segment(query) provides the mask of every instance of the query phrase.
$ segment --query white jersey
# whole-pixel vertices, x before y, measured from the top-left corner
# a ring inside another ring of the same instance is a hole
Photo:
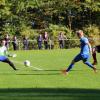
[[[5,56],[7,54],[7,50],[6,46],[2,46],[1,48],[0,46],[0,56]]]

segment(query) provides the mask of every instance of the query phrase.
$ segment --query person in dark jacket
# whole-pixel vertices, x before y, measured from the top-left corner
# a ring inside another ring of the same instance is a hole
[[[42,34],[38,34],[40,35],[37,37],[38,49],[42,49],[42,45],[43,39]]]

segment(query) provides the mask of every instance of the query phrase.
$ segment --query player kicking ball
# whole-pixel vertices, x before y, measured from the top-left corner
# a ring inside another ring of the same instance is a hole
[[[91,46],[87,38],[83,36],[85,35],[84,34],[82,30],[77,31],[76,33],[80,40],[81,46],[80,45],[81,48],[80,53],[73,59],[71,63],[68,67],[67,69],[62,71],[63,73],[63,74],[67,75],[65,74],[69,74],[68,73],[73,67],[75,63],[82,60],[84,64],[85,64],[90,67],[90,68],[94,70],[95,73],[96,71],[96,67],[95,69],[94,65],[93,65],[87,60],[90,58],[90,54],[92,54]]]
[[[6,41],[5,40],[1,40],[0,46],[1,44],[0,51],[0,62],[8,63],[14,70],[17,70],[14,64],[9,60],[7,56],[9,56],[8,52],[7,54],[7,49],[5,45]]]

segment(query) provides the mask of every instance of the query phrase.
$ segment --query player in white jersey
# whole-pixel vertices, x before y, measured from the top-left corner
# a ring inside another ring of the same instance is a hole
[[[8,63],[14,70],[17,70],[14,64],[10,61],[8,57],[9,55],[7,51],[7,49],[5,45],[6,41],[5,40],[1,40],[0,55],[0,62]]]

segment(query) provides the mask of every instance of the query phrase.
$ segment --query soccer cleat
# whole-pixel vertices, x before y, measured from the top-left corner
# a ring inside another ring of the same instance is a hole
[[[93,67],[94,72],[97,73],[97,71],[96,67]]]
[[[66,70],[62,70],[62,72],[64,75],[68,75],[68,72]]]

